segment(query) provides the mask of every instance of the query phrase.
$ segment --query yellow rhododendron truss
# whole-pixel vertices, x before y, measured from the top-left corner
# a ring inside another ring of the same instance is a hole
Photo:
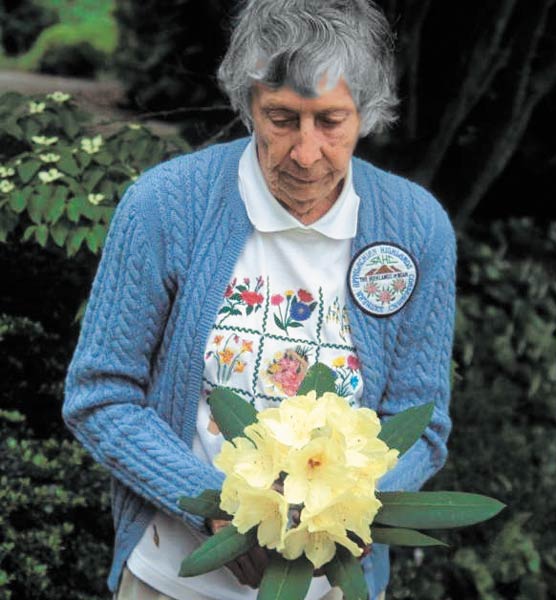
[[[380,422],[375,412],[366,408],[352,408],[344,398],[328,392],[318,399],[314,391],[306,395],[284,399],[279,407],[258,412],[257,422],[245,428],[245,437],[224,442],[220,453],[213,463],[226,474],[221,496],[221,509],[234,516],[232,522],[242,534],[257,526],[259,544],[278,551],[286,558],[295,559],[304,553],[317,569],[335,555],[336,544],[344,545],[355,556],[361,555],[361,548],[352,540],[354,534],[365,544],[371,543],[371,524],[381,505],[375,494],[377,480],[396,464],[398,451],[387,447],[379,438]]]

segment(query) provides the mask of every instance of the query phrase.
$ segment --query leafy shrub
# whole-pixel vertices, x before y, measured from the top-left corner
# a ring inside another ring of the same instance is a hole
[[[0,410],[0,463],[2,467],[0,478],[0,600],[51,599],[73,598],[83,600],[99,600],[107,598],[104,581],[111,554],[108,483],[106,474],[93,464],[85,451],[77,442],[52,438],[44,440],[34,439],[33,433],[26,427],[25,418],[16,411]]]
[[[94,254],[98,253],[103,243],[114,208],[130,181],[136,179],[140,171],[164,159],[174,152],[188,150],[188,145],[178,138],[166,141],[156,137],[139,124],[131,124],[106,137],[100,134],[88,135],[86,128],[88,118],[73,105],[68,95],[57,92],[43,97],[30,99],[15,93],[4,94],[0,99],[0,117],[5,119],[0,142],[7,138],[5,146],[10,154],[4,155],[0,173],[0,239],[5,241],[10,233],[25,241],[33,238],[43,247],[50,241],[73,257],[84,244]]]
[[[230,1],[180,2],[153,0],[119,0],[115,14],[120,32],[117,51],[114,57],[114,64],[120,78],[126,85],[131,102],[142,109],[157,110],[211,104],[213,100],[220,97],[214,77],[219,58],[224,54],[225,46],[222,22],[228,15],[234,3]]]
[[[1,67],[29,70],[40,70],[51,73],[70,75],[90,75],[108,66],[108,59],[116,47],[117,29],[112,13],[114,6],[113,0],[82,0],[75,2],[68,0],[44,0],[34,3],[27,0],[19,6],[11,9],[0,9],[0,17],[6,26],[4,46],[8,51],[9,56],[0,57]],[[60,64],[56,64],[56,59],[62,59]],[[85,67],[85,73],[79,70]]]
[[[447,536],[454,543],[451,552],[427,550],[419,561],[410,553],[397,553],[391,597],[416,600],[479,599],[483,600],[556,598],[556,521],[551,500],[556,481],[556,224],[542,228],[525,219],[496,223],[487,230],[473,232],[459,240],[458,308],[455,355],[460,366],[458,380],[453,391],[452,410],[454,428],[449,444],[451,452],[447,465],[431,483],[433,489],[463,489],[491,495],[507,503],[508,509],[491,523]]]
[[[38,5],[31,0],[4,1],[0,6],[0,27],[2,52],[9,56],[23,53],[30,49],[35,40],[43,30],[57,22],[58,18],[55,11],[44,6]]]

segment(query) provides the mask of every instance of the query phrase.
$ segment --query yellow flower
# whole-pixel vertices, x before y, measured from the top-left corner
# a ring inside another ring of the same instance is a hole
[[[44,154],[40,154],[39,157],[41,161],[48,163],[60,161],[61,156],[55,153],[46,153]]]
[[[41,102],[36,102],[30,101],[28,107],[29,105],[29,110],[30,114],[38,114],[43,113],[46,107],[45,103]]]
[[[350,490],[333,498],[327,506],[323,506],[319,511],[314,513],[307,509],[302,512],[302,520],[310,520],[312,527],[324,530],[335,524],[341,525],[344,530],[355,533],[366,544],[372,543],[370,526],[382,504],[373,494],[356,495]]]
[[[343,545],[355,556],[360,556],[362,552],[358,545],[349,539],[344,529],[338,524],[332,522],[327,524],[325,529],[320,529],[310,519],[306,519],[297,527],[288,531],[284,537],[284,546],[280,553],[287,559],[294,560],[304,553],[317,569],[332,559],[336,550],[336,543]]]
[[[0,181],[0,192],[6,194],[10,192],[14,189],[15,189],[15,186],[11,181],[7,180],[4,180]]]
[[[226,348],[218,353],[221,359],[224,364],[230,364],[234,356],[234,352],[230,349]]]
[[[33,136],[31,139],[34,143],[41,145],[49,146],[54,144],[58,142],[58,137]]]
[[[62,177],[63,177],[63,173],[54,168],[47,171],[40,171],[38,174],[39,179],[44,183],[50,183]]]
[[[345,357],[341,356],[339,356],[332,361],[332,366],[337,367],[335,368],[340,368],[344,366],[346,361]]]
[[[259,544],[271,549],[280,549],[283,545],[288,519],[288,504],[283,495],[271,489],[244,489],[239,491],[240,504],[232,522],[240,533],[245,533],[254,527],[258,525],[257,535]]]
[[[105,195],[101,194],[89,194],[88,197],[88,201],[95,206],[99,204],[105,199]]]
[[[0,177],[4,178],[11,177],[15,175],[15,171],[13,168],[0,166]]]
[[[285,291],[285,295],[286,297],[290,297],[294,295],[295,293],[295,291],[290,289],[290,290]]]
[[[234,372],[241,373],[245,370],[246,363],[242,361],[238,361],[235,366],[234,368]]]
[[[94,154],[98,152],[103,144],[103,140],[100,134],[92,138],[83,138],[80,143],[82,150],[89,154]]]
[[[284,447],[273,440],[258,422],[245,428],[245,434],[248,438],[234,438],[233,443],[224,442],[221,451],[214,459],[214,465],[227,474],[233,474],[243,479],[245,483],[253,488],[270,488],[279,475],[283,467]]]
[[[325,406],[316,400],[316,392],[312,391],[305,396],[298,396],[284,399],[279,408],[270,408],[260,412],[258,416],[259,422],[263,423],[275,439],[285,445],[295,448],[301,448],[310,441],[313,430],[323,426],[326,421]]]
[[[61,104],[67,101],[71,98],[71,95],[60,91],[56,91],[52,93],[51,93],[46,96],[46,98],[52,100],[57,103]]]
[[[345,482],[350,482],[344,458],[344,448],[338,441],[327,437],[317,437],[301,448],[290,452],[285,470],[288,474],[284,481],[284,495],[290,504],[304,504],[307,510],[316,514],[323,507],[328,505],[335,496],[344,491]]]

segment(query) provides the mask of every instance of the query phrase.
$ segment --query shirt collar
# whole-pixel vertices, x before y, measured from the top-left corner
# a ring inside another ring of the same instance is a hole
[[[342,191],[334,204],[326,214],[313,224],[306,226],[293,217],[275,198],[271,193],[267,185],[258,161],[255,141],[253,137],[242,154],[239,164],[239,189],[249,218],[254,227],[261,232],[276,232],[294,229],[313,230],[333,239],[350,239],[355,237],[357,229],[357,219],[360,200],[354,189],[352,179],[352,166],[350,162]]]

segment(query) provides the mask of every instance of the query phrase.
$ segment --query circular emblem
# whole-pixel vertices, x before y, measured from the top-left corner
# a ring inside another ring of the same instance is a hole
[[[409,300],[415,288],[418,278],[418,270],[414,259],[406,250],[395,244],[384,242],[378,242],[362,248],[351,261],[348,276],[348,284],[352,297],[359,308],[368,314],[378,317],[390,316],[402,309]]]

